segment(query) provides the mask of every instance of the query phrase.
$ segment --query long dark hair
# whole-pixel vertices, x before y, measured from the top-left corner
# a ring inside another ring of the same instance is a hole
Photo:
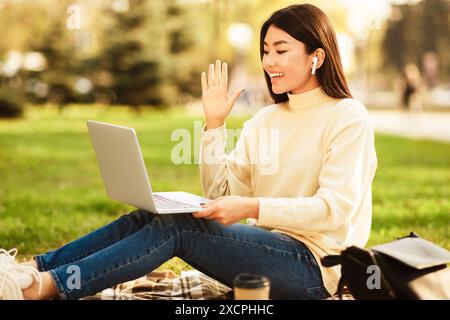
[[[352,98],[351,94],[344,76],[341,60],[335,33],[329,19],[324,12],[315,6],[308,4],[302,4],[298,5],[292,5],[274,12],[264,23],[261,28],[260,37],[260,56],[262,61],[264,53],[264,41],[268,28],[273,25],[286,32],[294,38],[304,43],[307,53],[310,54],[321,47],[325,52],[325,58],[321,67],[316,72],[319,84],[323,92],[331,97],[338,98]],[[272,91],[270,76],[264,71],[267,85],[271,96],[276,104],[277,103],[288,101],[288,93],[276,94]]]

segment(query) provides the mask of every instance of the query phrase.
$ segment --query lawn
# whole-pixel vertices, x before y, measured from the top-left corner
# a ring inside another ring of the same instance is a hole
[[[183,190],[201,195],[201,189],[197,164],[174,165],[171,160],[171,150],[179,142],[170,140],[173,129],[184,128],[194,132],[194,120],[202,119],[179,110],[133,112],[126,108],[115,107],[108,109],[91,106],[65,108],[62,113],[50,108],[29,108],[25,118],[11,121],[0,120],[0,248],[18,248],[21,260],[57,247],[111,221],[133,208],[113,201],[106,196],[85,123],[86,119],[100,120],[133,127],[137,130],[144,156],[154,189],[160,191]],[[418,141],[384,135],[376,135],[376,143],[379,165],[373,187],[373,223],[369,246],[389,241],[414,231],[423,237],[450,250],[450,144],[427,141]],[[178,259],[173,259],[159,268],[177,271],[188,266]],[[231,118],[228,127],[240,127],[245,118]]]

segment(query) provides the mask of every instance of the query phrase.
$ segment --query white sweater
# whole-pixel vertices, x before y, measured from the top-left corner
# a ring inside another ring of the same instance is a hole
[[[320,258],[329,254],[338,254],[347,246],[355,245],[363,248],[368,240],[371,226],[372,208],[371,186],[377,166],[377,159],[374,144],[374,134],[365,105],[353,99],[334,99],[323,93],[320,87],[300,94],[289,95],[289,102],[267,106],[246,122],[234,149],[227,156],[225,152],[226,132],[225,125],[208,131],[203,130],[200,152],[200,172],[204,195],[211,199],[226,195],[238,195],[259,198],[259,218],[255,221],[257,226],[288,235],[304,243],[312,252],[320,267],[324,284],[330,294],[335,294],[340,274],[340,267],[326,268],[321,265]]]

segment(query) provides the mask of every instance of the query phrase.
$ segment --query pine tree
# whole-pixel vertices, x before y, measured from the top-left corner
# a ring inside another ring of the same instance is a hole
[[[146,41],[152,40],[145,36],[146,32],[146,24],[151,17],[149,15],[149,8],[146,1],[142,0],[129,0],[129,5],[128,10],[120,11],[115,10],[111,7],[107,7],[105,14],[109,17],[110,21],[104,32],[102,41],[103,45],[98,67],[100,71],[105,71],[111,74],[113,79],[108,89],[112,90],[116,97],[116,103],[125,104],[136,107],[145,104],[159,105],[165,103],[158,86],[163,82],[162,65],[161,61],[165,56],[150,56],[146,54]]]

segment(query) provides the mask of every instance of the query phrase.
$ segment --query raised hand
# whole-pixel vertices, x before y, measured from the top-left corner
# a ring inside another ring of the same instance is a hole
[[[239,89],[234,92],[231,97],[228,97],[228,75],[227,64],[217,60],[215,65],[210,63],[207,77],[205,72],[202,72],[201,76],[203,109],[205,113],[207,129],[211,129],[216,128],[224,124],[225,119],[229,114],[237,99],[245,89]]]

